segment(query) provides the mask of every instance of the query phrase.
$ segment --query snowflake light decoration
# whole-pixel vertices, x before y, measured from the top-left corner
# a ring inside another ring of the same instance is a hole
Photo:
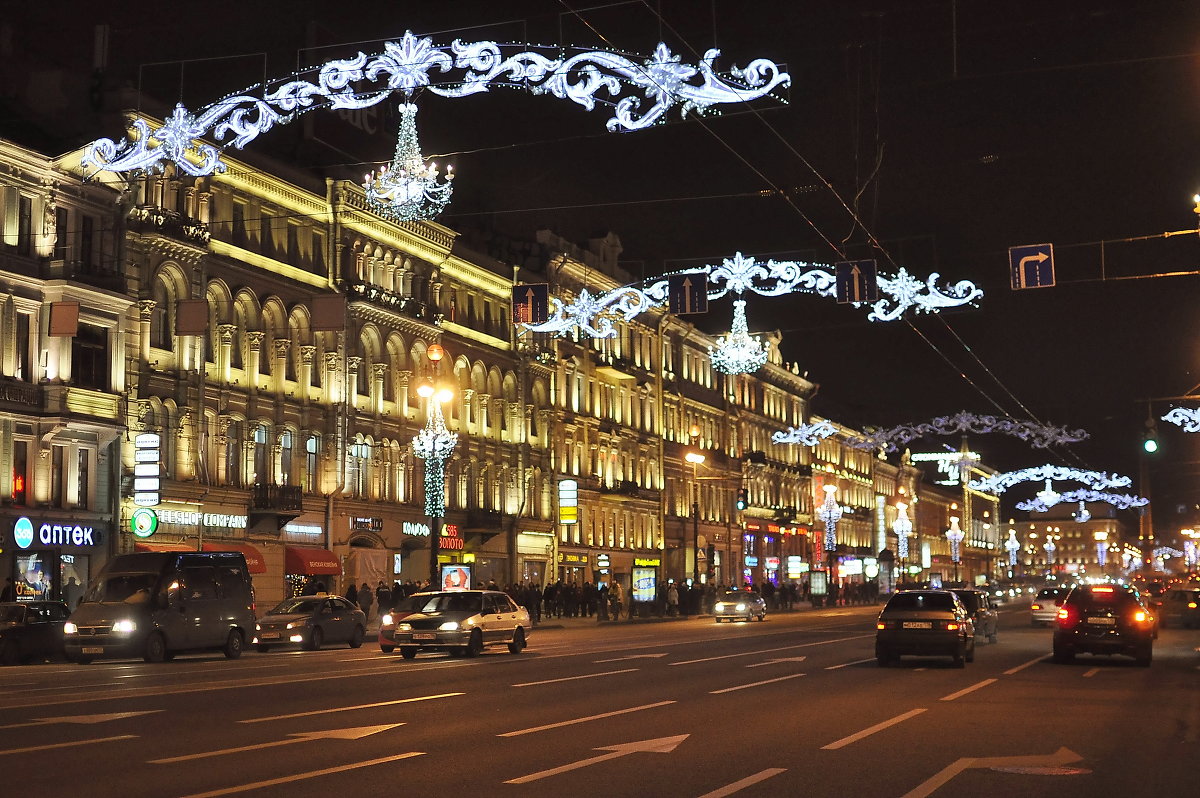
[[[449,431],[445,425],[440,403],[431,397],[425,426],[414,437],[411,444],[414,455],[425,461],[425,514],[433,518],[443,517],[445,508],[444,467],[458,441],[457,434]],[[439,534],[435,528],[433,535]]]
[[[1008,559],[1010,567],[1017,564],[1018,553],[1021,547],[1021,545],[1017,538],[1015,530],[1010,529],[1004,546],[1008,553]]]
[[[836,526],[842,517],[843,510],[836,500],[836,486],[827,484],[824,488],[826,497],[822,505],[817,511],[817,515],[825,524],[824,548],[828,552],[833,552],[836,548]]]
[[[1080,515],[1087,513],[1084,503],[1099,502],[1107,503],[1119,509],[1127,509],[1144,506],[1149,503],[1149,499],[1135,495],[1125,494],[1113,494],[1090,489],[1078,489],[1057,495],[1057,500],[1053,502],[1048,502],[1040,495],[1034,499],[1024,500],[1015,504],[1016,508],[1024,511],[1035,512],[1047,512],[1051,506],[1061,503],[1081,503],[1081,512],[1075,516],[1077,521],[1085,521],[1091,517],[1088,513],[1086,518],[1080,518]]]
[[[734,314],[731,331],[719,337],[716,347],[709,347],[709,355],[714,368],[723,373],[730,375],[755,373],[767,362],[770,347],[758,337],[749,335],[745,310],[746,300],[737,299],[734,303]]]
[[[785,431],[777,431],[772,434],[772,443],[784,443],[799,444],[807,446],[815,446],[822,440],[836,434],[836,428],[827,420],[822,420],[811,424],[802,424],[796,427],[790,427]]]
[[[1089,436],[1084,430],[1069,430],[1063,427],[991,415],[978,415],[962,411],[950,416],[936,417],[929,421],[916,424],[905,424],[849,439],[846,444],[857,449],[872,450],[882,448],[892,453],[915,439],[930,436],[945,436],[968,433],[981,434],[1003,434],[1025,441],[1035,448],[1046,448],[1050,446],[1080,442]]]
[[[1160,418],[1162,420],[1174,424],[1182,428],[1186,432],[1200,432],[1200,408],[1189,408],[1177,407],[1172,409]]]
[[[907,514],[907,504],[900,502],[897,506],[897,517],[892,525],[893,530],[897,537],[897,554],[902,561],[907,559],[909,555],[909,540],[913,527],[912,523]]]
[[[1045,465],[987,476],[969,483],[970,489],[999,495],[1017,484],[1034,481],[1077,481],[1095,489],[1128,487],[1133,483],[1130,477],[1114,474],[1049,465]],[[1070,499],[1067,501],[1076,501],[1079,499]]]

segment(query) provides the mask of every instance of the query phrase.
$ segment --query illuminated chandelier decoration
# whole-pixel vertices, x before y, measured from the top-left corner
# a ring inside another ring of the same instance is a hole
[[[965,532],[959,527],[959,518],[956,516],[950,516],[950,527],[946,530],[945,535],[950,544],[951,550],[951,561],[958,564],[961,560],[960,553],[960,547],[962,542],[965,537]]]
[[[1184,542],[1184,557],[1186,567],[1190,569],[1196,566],[1198,559],[1198,548],[1196,542],[1189,540]]]
[[[822,505],[817,511],[817,515],[825,523],[824,549],[828,552],[833,552],[836,548],[836,526],[843,514],[843,510],[836,500],[836,486],[830,484],[824,486],[826,497]]]
[[[440,403],[436,398],[430,397],[426,423],[422,430],[415,435],[412,441],[412,448],[414,455],[425,461],[425,514],[434,518],[443,517],[445,496],[444,483],[444,467],[458,441],[457,434],[449,431],[445,425]],[[431,534],[440,534],[436,528]]]
[[[992,415],[978,415],[962,411],[953,415],[934,418],[928,422],[900,425],[892,428],[875,431],[865,435],[847,440],[846,444],[854,448],[868,450],[883,449],[889,452],[894,452],[915,439],[931,436],[946,436],[965,433],[984,434],[994,433],[1016,437],[1036,448],[1080,442],[1090,436],[1083,430],[1068,430],[1062,427]]]
[[[1046,553],[1047,563],[1048,564],[1053,560],[1057,547],[1052,537],[1047,537],[1046,542],[1042,545]]]
[[[785,431],[777,431],[772,434],[772,442],[783,444],[799,444],[807,446],[815,446],[822,440],[836,434],[836,429],[828,420],[822,420],[812,424],[802,424],[797,427],[790,427]]]
[[[756,372],[767,362],[770,347],[758,337],[749,335],[745,310],[746,301],[738,298],[734,303],[734,313],[731,331],[719,337],[716,347],[709,347],[709,354],[713,367],[719,371],[728,375],[749,374]]]
[[[902,561],[907,559],[909,555],[909,537],[912,531],[913,525],[907,514],[907,504],[900,501],[897,505],[897,517],[891,526],[897,537],[897,554]]]
[[[1036,498],[1017,502],[1016,508],[1024,511],[1035,512],[1045,512],[1051,507],[1059,503],[1081,503],[1102,502],[1107,503],[1119,509],[1127,509],[1144,506],[1149,503],[1149,499],[1135,495],[1125,494],[1114,494],[1088,489],[1077,489],[1058,495],[1058,501],[1052,502],[1046,502],[1040,495]],[[1076,520],[1081,521],[1077,513]],[[1089,519],[1083,518],[1083,522]]]
[[[1004,546],[1008,553],[1008,559],[1010,567],[1017,565],[1018,552],[1020,551],[1021,545],[1017,538],[1015,530],[1010,529]]]
[[[1096,532],[1096,544],[1097,560],[1098,566],[1102,569],[1106,566],[1108,550],[1107,532]]]
[[[829,265],[789,261],[759,261],[739,253],[719,264],[678,271],[655,278],[651,281],[623,286],[595,296],[585,289],[568,302],[550,296],[548,321],[538,324],[520,323],[519,327],[532,332],[547,332],[562,336],[574,334],[597,338],[612,338],[618,334],[614,322],[628,322],[648,309],[668,306],[668,278],[674,275],[705,274],[709,282],[708,300],[716,300],[731,292],[739,295],[748,292],[770,297],[800,292],[837,299],[835,271]],[[872,321],[895,321],[912,307],[916,312],[932,313],[944,308],[973,304],[984,292],[966,279],[942,289],[937,284],[940,275],[934,273],[922,282],[901,269],[896,276],[878,275],[877,282],[881,298],[873,303],[851,303],[858,307],[866,305],[872,309],[867,318]]]
[[[1186,432],[1200,432],[1200,408],[1187,408],[1177,407],[1172,409],[1161,418],[1161,420],[1174,424],[1182,428]]]
[[[152,129],[144,119],[133,120],[128,136],[118,142],[103,138],[92,143],[82,163],[114,173],[135,170],[162,171],[168,161],[188,175],[199,176],[225,171],[220,152],[230,146],[241,149],[260,135],[316,109],[349,110],[374,106],[398,91],[408,95],[419,88],[445,98],[459,98],[488,92],[494,87],[514,88],[567,100],[591,112],[598,104],[612,110],[606,126],[611,131],[636,131],[665,121],[669,110],[679,106],[680,115],[714,113],[715,106],[755,101],[791,84],[790,76],[769,59],[755,59],[744,68],[733,67],[728,73],[718,73],[714,65],[721,51],[710,48],[696,65],[684,63],[662,43],[641,64],[622,54],[587,49],[569,57],[558,47],[551,56],[529,49],[533,45],[502,45],[492,41],[462,42],[440,45],[407,31],[400,40],[386,42],[382,53],[333,60],[232,93],[194,113],[180,103],[162,125]],[[199,141],[208,135],[218,146]]]
[[[395,153],[391,165],[384,165],[379,171],[366,174],[363,185],[368,206],[380,216],[398,222],[407,222],[434,218],[442,212],[451,199],[453,174],[452,167],[448,167],[445,179],[439,182],[439,171],[434,163],[425,164],[419,148],[415,121],[417,106],[409,101],[400,105],[401,116]]]
[[[1091,514],[1084,501],[1080,500],[1078,503],[1079,506],[1077,511],[1073,515],[1075,521],[1079,523],[1085,523],[1091,519]]]
[[[1096,490],[1129,487],[1132,483],[1131,478],[1121,475],[1049,465],[1044,465],[1015,471],[991,475],[969,482],[970,489],[999,495],[1009,488],[1021,483],[1039,481],[1073,481],[1082,483]],[[1066,501],[1078,501],[1078,498],[1073,498]]]

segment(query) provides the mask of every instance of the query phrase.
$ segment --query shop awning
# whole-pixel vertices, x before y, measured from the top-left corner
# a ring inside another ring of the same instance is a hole
[[[318,548],[286,546],[285,551],[285,570],[286,574],[309,575],[341,575],[342,571],[340,560],[335,554],[325,549]]]
[[[196,546],[182,543],[154,542],[135,542],[135,551],[142,552],[171,552],[196,551]]]
[[[245,558],[249,573],[254,574],[266,573],[266,566],[265,559],[260,551],[254,546],[242,543],[210,542],[203,544],[203,550],[210,552],[226,551],[241,552]]]

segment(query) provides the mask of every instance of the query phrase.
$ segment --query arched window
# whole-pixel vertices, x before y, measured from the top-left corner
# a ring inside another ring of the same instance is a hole
[[[152,346],[163,349],[172,349],[172,338],[170,304],[172,300],[167,286],[164,280],[160,278],[154,281],[151,298],[156,302],[151,315],[150,335]]]
[[[288,485],[293,484],[293,440],[291,431],[285,430],[279,436],[280,454],[279,472],[277,476],[277,483],[281,485]]]
[[[319,473],[319,456],[321,443],[319,434],[311,434],[305,443],[305,469],[304,474],[305,482],[304,487],[307,492],[314,493],[318,491]]]

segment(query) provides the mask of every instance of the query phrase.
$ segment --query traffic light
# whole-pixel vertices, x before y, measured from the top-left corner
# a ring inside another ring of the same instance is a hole
[[[1159,447],[1157,436],[1157,427],[1152,418],[1146,420],[1146,430],[1144,434],[1143,448],[1146,453],[1154,453],[1158,451]]]
[[[747,490],[743,488],[744,489],[739,489],[737,496],[736,505],[737,510],[742,511],[748,507],[748,494]]]

